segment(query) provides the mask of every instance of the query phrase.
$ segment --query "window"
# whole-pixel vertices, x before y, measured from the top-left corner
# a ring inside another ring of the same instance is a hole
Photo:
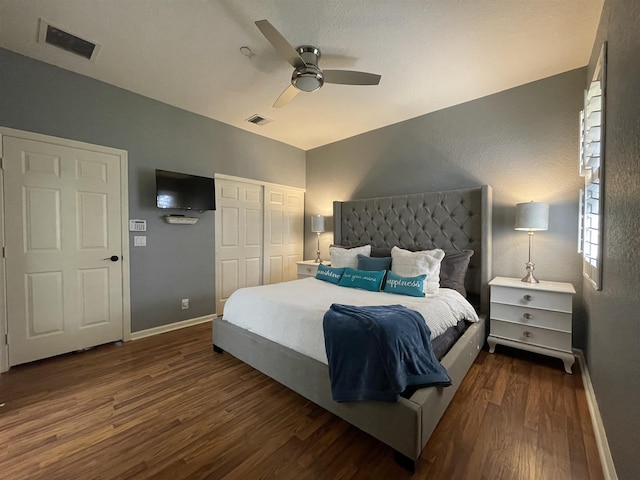
[[[591,83],[585,92],[584,109],[580,114],[580,156],[579,173],[585,178],[585,186],[580,192],[579,250],[583,255],[583,275],[590,280],[596,290],[601,290],[602,245],[603,223],[603,187],[604,145],[604,118],[606,46],[606,42],[602,48]]]

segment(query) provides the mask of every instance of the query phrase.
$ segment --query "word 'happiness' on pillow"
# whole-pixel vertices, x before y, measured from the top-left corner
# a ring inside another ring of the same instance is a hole
[[[428,277],[424,274],[412,277],[404,277],[396,274],[391,271],[387,272],[386,284],[383,288],[383,292],[418,297],[425,297],[424,288],[424,281]]]
[[[352,288],[358,288],[371,291],[379,291],[386,272],[385,270],[377,271],[364,271],[346,267],[341,279],[337,285]]]
[[[345,268],[336,268],[330,267],[319,263],[316,275],[317,279],[329,282],[329,283],[338,284],[343,275]]]
[[[357,269],[358,262],[357,258],[358,254],[370,256],[371,249],[371,245],[365,245],[365,246],[350,248],[344,248],[333,246],[329,248],[330,255],[330,259],[332,267],[340,268],[347,267]]]
[[[359,270],[372,271],[389,270],[391,266],[392,257],[371,257],[359,254],[357,256],[357,269]]]
[[[440,249],[413,252],[395,247],[393,247],[391,251],[392,260],[391,271],[401,276],[408,277],[418,276],[424,274],[427,276],[424,285],[424,293],[434,294],[438,291],[440,284],[440,268],[441,262],[445,255],[444,251]]]

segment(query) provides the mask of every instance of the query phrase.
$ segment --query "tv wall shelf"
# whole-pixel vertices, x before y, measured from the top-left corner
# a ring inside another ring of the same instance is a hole
[[[197,223],[200,217],[193,217],[181,215],[165,215],[164,217],[166,222],[172,224],[176,224],[191,225]]]

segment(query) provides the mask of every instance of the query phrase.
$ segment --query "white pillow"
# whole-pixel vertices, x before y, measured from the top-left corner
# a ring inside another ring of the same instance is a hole
[[[357,269],[358,263],[357,255],[359,254],[367,256],[370,256],[371,249],[371,245],[365,245],[365,246],[350,248],[344,248],[332,246],[329,249],[330,255],[331,267],[340,268],[347,267]]]
[[[445,255],[445,251],[438,249],[412,252],[394,246],[391,251],[392,262],[391,267],[391,271],[401,276],[410,277],[426,274],[427,276],[424,285],[424,293],[437,293],[439,288],[440,280],[440,270],[441,262]]]

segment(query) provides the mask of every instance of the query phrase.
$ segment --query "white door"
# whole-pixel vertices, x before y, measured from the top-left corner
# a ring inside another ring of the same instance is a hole
[[[261,185],[217,178],[216,183],[217,206],[216,221],[216,313],[222,315],[225,302],[237,288],[262,285],[263,215],[263,189]]]
[[[303,190],[289,189],[277,186],[269,185],[265,187],[264,281],[265,284],[277,283],[297,279],[297,267],[296,262],[303,260],[304,198]]]
[[[3,153],[6,250],[6,277],[9,365],[15,365],[118,340],[123,338],[123,274],[121,257],[123,253],[120,156],[47,142],[2,136]]]

